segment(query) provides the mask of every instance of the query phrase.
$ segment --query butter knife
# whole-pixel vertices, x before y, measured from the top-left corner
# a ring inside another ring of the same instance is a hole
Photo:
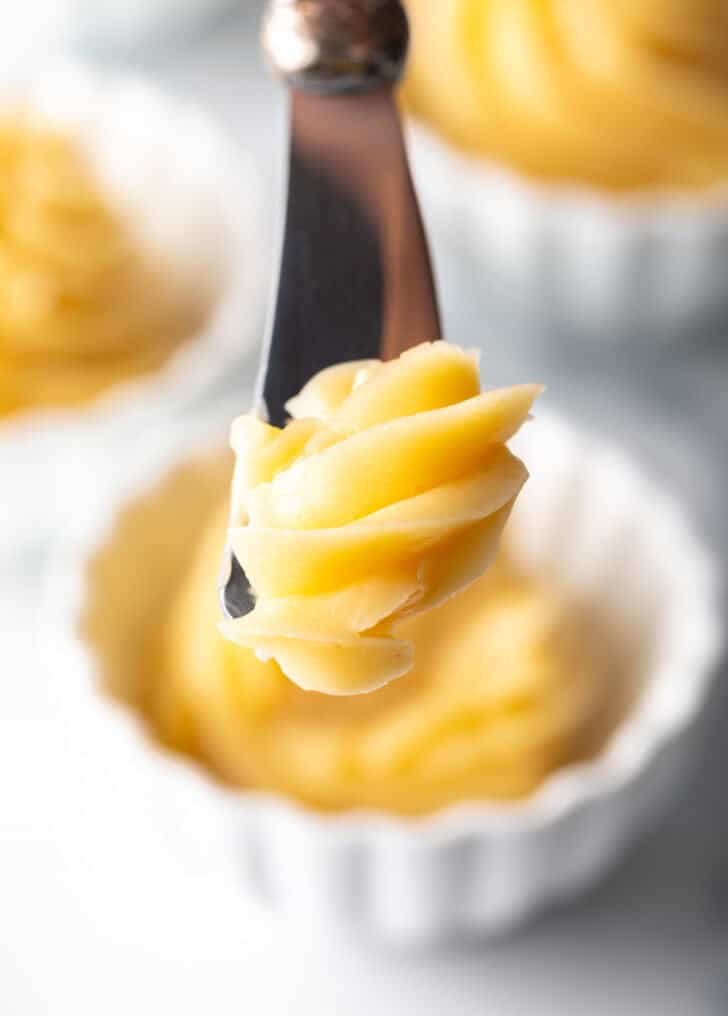
[[[263,48],[274,70],[282,77],[290,92],[290,143],[287,205],[275,307],[262,355],[254,409],[271,424],[282,427],[286,420],[285,404],[321,369],[348,360],[395,357],[413,344],[440,339],[440,322],[428,247],[407,160],[402,127],[393,92],[404,68],[408,43],[407,17],[399,0],[273,0],[268,6],[263,25]],[[228,547],[219,584],[223,612],[234,619],[253,609],[254,597],[242,568]]]

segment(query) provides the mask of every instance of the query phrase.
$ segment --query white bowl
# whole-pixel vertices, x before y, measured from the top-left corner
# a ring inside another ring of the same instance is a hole
[[[620,197],[586,186],[533,181],[502,165],[458,151],[419,123],[410,123],[408,132],[414,173],[423,204],[435,225],[455,235],[479,270],[483,302],[528,331],[544,336],[564,337],[581,342],[674,342],[681,339],[711,338],[728,328],[728,186],[706,193],[646,191]]]
[[[29,116],[70,130],[92,162],[103,185],[148,249],[152,250],[181,289],[195,287],[209,308],[203,327],[175,350],[161,368],[143,377],[116,385],[81,407],[28,411],[0,418],[0,474],[3,478],[3,495],[0,501],[0,554],[23,549],[47,536],[83,468],[82,457],[91,448],[102,446],[110,453],[116,440],[129,433],[142,432],[210,387],[215,380],[235,370],[257,341],[265,295],[260,272],[265,260],[256,207],[258,181],[252,166],[219,125],[200,108],[159,91],[152,83],[128,73],[102,73],[68,63],[0,85],[0,105],[27,110]]]
[[[198,765],[155,747],[134,712],[101,694],[99,658],[78,632],[88,593],[87,564],[113,533],[122,509],[155,490],[171,468],[220,443],[220,422],[190,437],[168,432],[144,456],[131,452],[87,499],[57,549],[50,572],[43,615],[43,642],[59,704],[78,750],[86,751],[90,768],[115,773],[112,783],[134,794],[157,794],[155,812],[172,816],[176,832],[204,865],[311,925],[315,922],[389,942],[419,944],[504,932],[552,902],[577,895],[606,872],[674,796],[688,768],[700,709],[705,702],[722,643],[716,572],[712,560],[673,498],[650,484],[621,452],[577,430],[564,420],[540,412],[515,443],[533,472],[512,521],[510,542],[525,563],[554,577],[575,595],[593,597],[632,661],[630,675],[636,698],[599,757],[556,771],[530,798],[509,805],[473,801],[416,820],[360,811],[325,817],[267,792],[225,790]]]

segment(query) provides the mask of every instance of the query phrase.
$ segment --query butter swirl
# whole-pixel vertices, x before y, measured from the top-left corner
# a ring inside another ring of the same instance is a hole
[[[71,137],[21,119],[0,121],[0,415],[39,406],[73,404],[91,398],[118,381],[158,368],[203,319],[198,297],[171,283],[165,271],[143,252],[131,228],[108,202],[80,150]]]
[[[344,364],[319,373],[288,406],[294,420],[282,430],[246,415],[233,424],[231,441],[237,460],[233,489],[232,546],[257,596],[254,610],[242,618],[222,624],[223,633],[234,642],[254,650],[261,659],[274,659],[291,680],[305,689],[335,694],[370,692],[412,669],[413,644],[395,633],[397,622],[435,606],[481,575],[493,558],[500,535],[527,472],[504,445],[523,424],[541,388],[529,384],[481,394],[476,357],[456,347],[440,343],[420,345],[395,361]]]
[[[423,0],[409,0],[413,39],[406,98],[412,109],[461,147],[495,159],[536,177],[584,182],[612,189],[665,188],[706,188],[728,179],[728,2],[722,0]]]

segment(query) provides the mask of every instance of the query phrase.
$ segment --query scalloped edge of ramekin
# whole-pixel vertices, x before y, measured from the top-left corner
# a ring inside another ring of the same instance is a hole
[[[228,252],[225,261],[226,280],[212,302],[203,326],[176,349],[159,369],[137,378],[122,381],[80,406],[31,410],[0,419],[0,473],[14,480],[5,486],[0,518],[0,555],[19,553],[45,540],[56,525],[59,510],[58,495],[81,483],[85,455],[103,447],[108,453],[113,446],[189,406],[233,370],[238,370],[259,343],[268,287],[263,276],[265,243],[257,201],[263,193],[258,171],[230,130],[200,104],[167,92],[150,79],[135,72],[99,70],[81,62],[60,59],[37,73],[34,69],[1,84],[2,95],[29,99],[60,122],[75,124],[65,105],[86,89],[113,113],[144,105],[165,128],[168,145],[176,137],[179,151],[183,129],[189,144],[207,149],[206,164],[215,168],[208,195],[223,205]]]
[[[536,335],[567,338],[578,342],[668,344],[694,339],[712,339],[728,331],[728,289],[724,284],[728,265],[728,184],[701,193],[661,190],[614,194],[577,183],[553,183],[531,179],[504,165],[456,149],[419,120],[408,121],[407,134],[415,179],[426,211],[434,227],[455,236],[478,267],[483,280],[484,300],[506,319]]]
[[[58,709],[91,762],[119,771],[119,786],[129,793],[154,794],[160,810],[195,859],[289,915],[345,933],[400,946],[434,945],[464,938],[499,936],[551,904],[577,895],[598,880],[661,813],[689,771],[701,709],[706,703],[724,646],[720,612],[721,584],[717,567],[675,498],[647,482],[622,451],[545,412],[533,426],[545,431],[550,445],[560,440],[580,456],[590,448],[601,472],[637,485],[641,501],[657,511],[684,578],[679,590],[679,635],[670,657],[652,672],[648,686],[597,758],[557,770],[529,799],[511,804],[471,803],[453,805],[426,817],[404,818],[365,810],[325,816],[276,794],[226,789],[210,778],[201,765],[166,752],[152,741],[139,718],[97,691],[97,662],[77,631],[86,593],[85,564],[110,536],[121,507],[153,490],[173,466],[219,448],[225,425],[240,401],[199,420],[193,436],[166,431],[145,459],[130,454],[70,525],[52,556],[43,598],[41,652],[53,670]]]

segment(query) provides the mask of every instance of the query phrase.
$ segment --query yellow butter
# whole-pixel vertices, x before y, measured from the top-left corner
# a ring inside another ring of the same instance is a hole
[[[401,623],[400,638],[414,646],[414,667],[402,678],[368,695],[335,697],[304,691],[285,677],[276,662],[261,662],[252,650],[226,641],[216,628],[219,608],[214,587],[227,520],[227,506],[221,506],[198,545],[165,621],[149,696],[152,724],[166,743],[197,758],[227,784],[279,792],[322,810],[372,808],[405,814],[425,813],[456,801],[519,798],[532,792],[553,769],[598,750],[617,694],[604,643],[587,614],[564,599],[550,584],[518,573],[503,557],[470,587],[436,608]]]
[[[231,544],[256,594],[256,608],[243,618],[223,623],[220,630],[231,640],[254,651],[262,661],[275,660],[285,674],[304,689],[339,695],[369,692],[406,673],[413,664],[413,643],[399,634],[398,625],[405,618],[432,608],[477,578],[493,559],[505,521],[527,474],[524,466],[504,446],[527,418],[540,387],[528,385],[481,393],[476,357],[456,347],[439,343],[419,345],[391,363],[368,362],[331,368],[314,378],[288,407],[296,418],[281,431],[249,416],[234,422],[231,441],[238,460],[234,481]]]
[[[38,406],[72,404],[87,400],[118,381],[156,369],[201,320],[201,309],[175,292],[162,271],[149,261],[126,225],[107,202],[73,139],[45,127],[18,120],[0,121],[0,415]]]
[[[537,177],[587,183],[608,188],[705,188],[728,179],[728,4],[727,0],[409,0],[413,39],[405,95],[411,108],[459,146]]]

